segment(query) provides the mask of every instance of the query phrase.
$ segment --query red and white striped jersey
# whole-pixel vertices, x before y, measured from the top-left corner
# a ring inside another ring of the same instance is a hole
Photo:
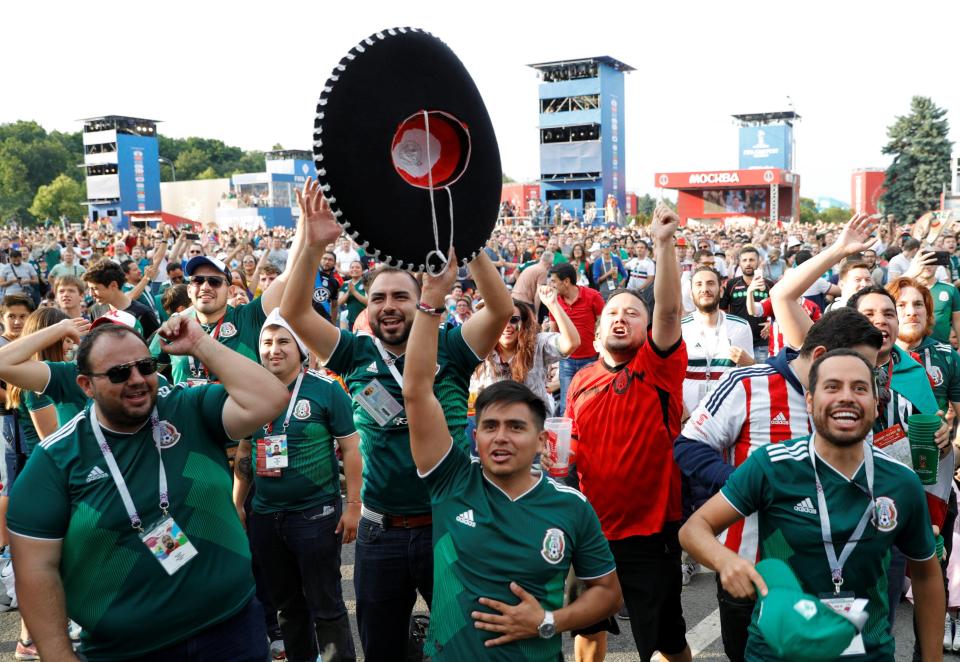
[[[780,352],[785,346],[783,334],[776,319],[773,314],[772,302],[769,298],[761,302],[757,302],[762,308],[762,316],[766,318],[771,323],[768,340],[768,347],[769,355],[773,356]],[[803,297],[801,304],[805,311],[814,323],[822,317],[820,308],[817,304]]]
[[[681,433],[683,437],[700,442],[721,453],[725,461],[734,466],[740,466],[752,452],[763,446],[809,435],[812,430],[812,424],[806,410],[804,390],[788,362],[786,353],[782,353],[764,364],[731,370],[725,374],[717,388],[691,415]],[[758,549],[758,522],[755,514],[740,521],[721,535],[720,541],[745,559],[756,562]]]

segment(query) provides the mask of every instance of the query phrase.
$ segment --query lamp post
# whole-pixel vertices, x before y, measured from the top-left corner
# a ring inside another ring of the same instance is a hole
[[[159,162],[168,164],[171,168],[172,172],[172,176],[173,182],[176,182],[176,175],[174,163],[170,160],[166,158],[162,157],[158,157]]]

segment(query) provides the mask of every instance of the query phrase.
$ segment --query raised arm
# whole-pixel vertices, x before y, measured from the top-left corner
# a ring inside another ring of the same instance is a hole
[[[280,305],[280,313],[321,363],[327,363],[339,340],[339,329],[321,316],[311,307],[312,287],[326,246],[340,236],[341,230],[318,184],[309,177],[302,192],[296,191],[303,222],[304,241],[303,250],[286,266],[289,277],[297,286],[285,289]]]
[[[834,243],[799,266],[786,271],[781,279],[769,292],[774,314],[786,343],[795,348],[801,347],[807,332],[813,323],[798,300],[810,286],[828,270],[847,256],[867,250],[876,242],[876,238],[871,236],[876,226],[876,220],[865,214],[858,214],[850,219]]]
[[[289,250],[286,268],[268,287],[262,294],[261,302],[266,315],[274,309],[280,306],[282,296],[287,284],[290,280],[290,262],[297,259],[303,251],[304,243],[304,229],[306,222],[302,209],[295,234]],[[254,275],[258,277],[260,269],[265,262],[270,251],[269,246],[265,251],[258,265]],[[313,282],[313,278],[307,281],[293,281],[299,284]]]
[[[556,322],[560,336],[558,346],[560,352],[565,358],[578,349],[581,343],[581,339],[578,331],[569,316],[557,302],[557,291],[550,285],[541,285],[538,290],[541,302],[545,305]]]
[[[182,256],[186,249],[186,238],[185,233],[181,233],[177,238],[172,248],[168,261],[174,263],[180,263],[182,260]]]
[[[657,348],[665,351],[677,343],[681,336],[681,320],[683,313],[681,292],[680,273],[674,243],[674,235],[679,224],[679,216],[663,203],[659,203],[654,212],[650,233],[653,239],[657,258],[657,277],[654,284],[654,296],[655,304],[652,322],[652,341]]]
[[[499,272],[485,251],[481,251],[469,264],[471,274],[484,301],[484,307],[464,323],[462,331],[464,339],[478,357],[486,356],[495,345],[513,311],[512,299]],[[446,271],[456,273],[455,263],[451,263]],[[443,307],[443,295],[437,305]],[[456,280],[449,280],[451,285]]]
[[[164,350],[171,355],[192,355],[216,374],[229,395],[224,407],[222,417],[224,429],[232,439],[240,440],[250,435],[263,425],[277,417],[289,403],[289,394],[285,385],[259,364],[233,351],[206,334],[194,318],[174,314],[160,329],[161,338],[170,342],[160,342]]]
[[[404,405],[408,422],[411,450],[412,455],[419,472],[423,475],[433,469],[450,449],[452,441],[442,408],[434,393],[434,383],[439,331],[439,316],[418,310],[406,347],[403,386]],[[456,280],[455,258],[451,251],[451,267],[438,277],[425,274],[420,303],[435,309],[443,307],[444,297]],[[501,324],[501,330],[505,324],[505,319]],[[487,264],[492,268],[487,258]]]
[[[89,331],[90,323],[82,318],[64,320],[36,332],[21,337],[0,349],[0,379],[10,384],[26,390],[42,393],[46,388],[50,378],[50,368],[43,362],[32,358],[47,347],[68,337],[77,342]]]
[[[127,295],[131,300],[136,300],[141,295],[156,276],[158,272],[158,266],[152,263],[146,267],[140,280],[138,283]]]

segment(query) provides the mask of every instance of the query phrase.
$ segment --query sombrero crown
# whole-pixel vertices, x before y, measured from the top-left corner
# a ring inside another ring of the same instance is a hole
[[[318,180],[338,221],[359,244],[386,264],[414,270],[441,267],[451,242],[464,262],[476,255],[489,237],[496,220],[502,180],[500,158],[494,131],[479,91],[462,63],[441,40],[417,28],[395,28],[373,34],[350,50],[333,71],[320,96],[314,128],[314,153]]]

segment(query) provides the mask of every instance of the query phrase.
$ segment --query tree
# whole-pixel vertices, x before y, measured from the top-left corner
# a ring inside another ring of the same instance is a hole
[[[651,218],[658,200],[648,194],[645,194],[637,198],[637,214],[648,219]]]
[[[31,187],[27,178],[27,169],[23,162],[14,156],[5,152],[2,143],[0,143],[0,223],[5,223],[24,212],[31,199],[33,189]]]
[[[84,215],[86,210],[83,204],[85,197],[84,186],[65,174],[61,174],[48,185],[40,186],[28,211],[38,219],[58,219],[62,217],[80,220]]]
[[[203,171],[197,175],[196,179],[202,180],[215,179],[219,178],[220,176],[215,169],[211,165]]]
[[[882,202],[886,211],[895,215],[898,221],[911,222],[927,211],[939,208],[939,200],[943,186],[950,181],[950,160],[952,143],[948,138],[949,128],[945,110],[937,107],[929,97],[914,96],[912,100],[910,114],[898,117],[888,129],[889,141],[881,152],[895,157],[886,172]]]
[[[209,154],[198,147],[189,147],[180,153],[176,159],[175,164],[176,169],[179,180],[189,180],[196,179],[198,175],[207,168],[211,166]]]
[[[829,207],[819,214],[819,219],[827,223],[840,224],[847,222],[851,216],[851,211],[847,209],[836,207]]]
[[[816,203],[813,199],[801,197],[799,203],[799,219],[801,223],[815,224],[818,218]]]
[[[502,183],[515,183],[515,180],[505,173],[502,173]]]

